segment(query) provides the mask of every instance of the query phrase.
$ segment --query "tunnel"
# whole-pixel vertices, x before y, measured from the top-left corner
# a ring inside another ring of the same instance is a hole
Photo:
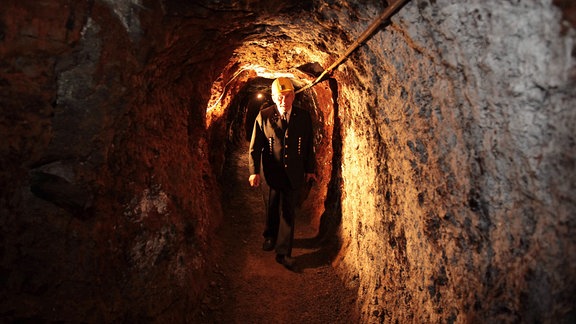
[[[554,323],[576,323],[576,5],[570,0],[478,1],[434,0],[267,0],[1,0],[0,5],[0,180],[0,317],[4,323]],[[305,188],[296,226],[299,245],[295,257],[303,270],[295,273],[283,268],[260,249],[264,191],[248,187],[247,150],[255,116],[270,104],[270,84],[277,77],[290,77],[297,90],[295,103],[310,113],[313,123],[318,180]]]

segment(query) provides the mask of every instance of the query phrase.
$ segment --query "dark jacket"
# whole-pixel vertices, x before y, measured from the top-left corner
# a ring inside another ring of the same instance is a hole
[[[249,168],[250,174],[260,174],[261,162],[267,183],[272,187],[281,186],[282,180],[288,177],[291,187],[296,190],[303,185],[305,180],[304,173],[315,173],[315,155],[313,145],[313,131],[311,117],[307,111],[293,106],[290,115],[288,128],[284,134],[279,113],[275,105],[261,110],[255,121],[250,144],[249,155]]]

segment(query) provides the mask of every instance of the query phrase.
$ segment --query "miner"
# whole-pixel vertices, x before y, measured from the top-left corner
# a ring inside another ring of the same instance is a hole
[[[261,110],[255,120],[249,148],[249,183],[251,187],[257,187],[261,184],[260,172],[262,167],[265,180],[270,189],[266,213],[266,221],[263,234],[264,238],[263,251],[276,251],[276,261],[292,271],[296,269],[295,259],[291,256],[294,236],[295,215],[301,191],[305,184],[316,180],[315,171],[315,156],[313,144],[313,129],[310,115],[306,110],[293,106],[295,95],[293,83],[287,78],[281,77],[273,81],[271,88],[272,99],[275,104]]]

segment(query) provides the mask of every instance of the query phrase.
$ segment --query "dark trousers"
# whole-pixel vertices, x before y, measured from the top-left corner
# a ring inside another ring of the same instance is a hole
[[[271,185],[270,190],[265,229],[263,235],[267,238],[276,239],[276,253],[288,256],[291,256],[294,234],[294,229],[295,213],[297,205],[297,199],[298,195],[296,190],[283,186],[283,188],[273,188]]]

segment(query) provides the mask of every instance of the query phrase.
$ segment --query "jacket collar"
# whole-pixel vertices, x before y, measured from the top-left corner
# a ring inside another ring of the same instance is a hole
[[[297,110],[299,109],[293,106],[291,107],[289,114],[290,118],[297,115]],[[281,115],[277,107],[277,106],[274,105],[275,108],[274,113],[275,117],[280,118],[281,116]]]

